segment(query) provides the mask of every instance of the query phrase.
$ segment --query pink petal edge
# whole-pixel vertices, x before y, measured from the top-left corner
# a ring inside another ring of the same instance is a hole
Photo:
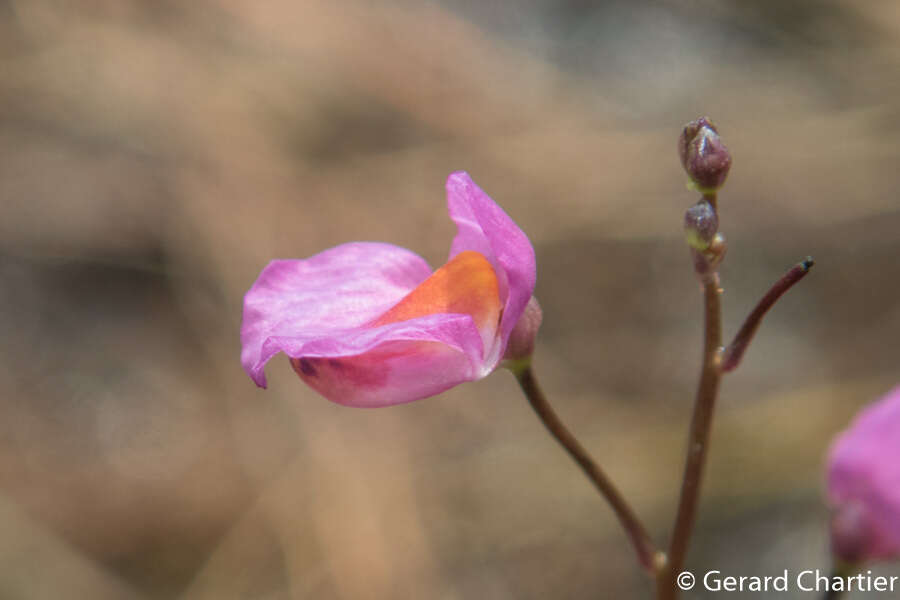
[[[505,350],[509,336],[533,294],[536,281],[536,264],[534,250],[527,236],[516,224],[471,178],[465,171],[451,173],[446,182],[448,209],[451,218],[457,225],[458,231],[451,245],[450,258],[465,250],[472,250],[482,253],[491,263],[497,273],[500,289],[501,301],[504,305],[500,328],[499,346],[493,350],[491,358],[495,365]]]

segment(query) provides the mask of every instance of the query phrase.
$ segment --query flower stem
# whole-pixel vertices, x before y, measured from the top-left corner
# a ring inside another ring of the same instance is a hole
[[[814,264],[813,258],[808,256],[805,260],[795,265],[780,279],[770,288],[747,318],[731,343],[724,351],[720,368],[724,372],[734,370],[739,364],[764,316],[780,297],[805,276]]]
[[[644,527],[634,512],[607,476],[573,435],[560,420],[550,405],[538,384],[530,364],[512,370],[525,395],[538,417],[553,436],[565,449],[609,503],[624,528],[634,547],[639,563],[649,573],[654,575],[660,562],[660,555]]]
[[[689,435],[687,456],[677,514],[666,566],[658,573],[657,588],[659,600],[671,600],[679,597],[675,579],[683,567],[695,519],[704,468],[708,451],[714,408],[722,373],[719,367],[719,352],[721,344],[721,319],[720,290],[718,274],[712,271],[701,278],[703,286],[705,315],[703,354],[703,363]]]
[[[828,588],[823,595],[823,600],[839,600],[843,595],[844,590],[838,590],[834,589],[833,583],[836,578],[842,578],[846,585],[847,579],[857,572],[858,565],[856,565],[842,561],[835,561],[832,568],[829,578],[829,584]]]
[[[825,592],[823,596],[823,600],[838,600],[843,594],[843,590],[837,590],[829,586],[829,589]]]
[[[660,570],[657,580],[657,591],[659,600],[673,600],[678,597],[676,578],[684,564],[695,519],[710,437],[715,404],[721,377],[738,366],[764,316],[782,295],[805,276],[813,265],[813,260],[809,258],[797,264],[772,286],[747,318],[731,344],[722,350],[720,290],[718,273],[710,265],[709,259],[699,252],[693,251],[695,268],[703,286],[705,314],[703,363],[689,436],[687,457],[677,515],[666,567]]]

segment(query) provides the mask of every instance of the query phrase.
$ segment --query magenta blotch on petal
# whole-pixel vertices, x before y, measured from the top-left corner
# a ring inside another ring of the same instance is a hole
[[[532,293],[535,280],[534,252],[528,239],[509,217],[463,173],[454,173],[447,182],[449,212],[459,228],[448,263],[434,274],[423,259],[408,250],[384,243],[347,243],[303,260],[275,260],[268,265],[245,296],[241,335],[243,368],[260,387],[266,387],[265,366],[271,357],[283,351],[300,377],[328,399],[345,405],[371,407],[397,404],[431,396],[463,382],[482,378],[496,368],[511,332]]]
[[[884,397],[862,410],[847,430],[836,439],[829,453],[827,477],[827,490],[829,503],[834,511],[831,530],[833,551],[838,558],[849,563],[900,558],[900,385]]]

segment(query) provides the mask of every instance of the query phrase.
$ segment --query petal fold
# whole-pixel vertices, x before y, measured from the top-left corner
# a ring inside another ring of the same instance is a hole
[[[481,334],[484,346],[481,358],[494,344],[499,324],[501,309],[497,276],[492,266],[482,254],[472,251],[466,251],[457,255],[418,286],[396,305],[372,324],[379,325],[407,320],[430,314],[465,314],[470,315]]]
[[[379,407],[404,403],[435,395],[464,382],[476,380],[487,375],[481,364],[482,342],[470,316],[442,314],[418,318],[369,330],[359,330],[342,338],[309,344],[297,351],[289,347],[286,351],[297,374],[309,385],[328,399],[340,404],[357,407]],[[368,348],[358,354],[354,350]]]
[[[451,245],[450,258],[469,250],[478,252],[485,256],[496,270],[503,311],[500,326],[500,339],[491,359],[496,363],[504,352],[509,335],[521,316],[533,293],[536,279],[536,266],[534,250],[526,235],[506,213],[464,172],[455,172],[449,176],[446,185],[448,208],[451,219],[456,223],[458,231]]]

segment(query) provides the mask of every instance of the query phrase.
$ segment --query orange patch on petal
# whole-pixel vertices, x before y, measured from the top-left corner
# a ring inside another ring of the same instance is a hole
[[[471,315],[477,327],[483,332],[488,328],[494,329],[498,326],[501,309],[499,294],[499,287],[493,267],[483,255],[474,251],[465,251],[457,255],[434,273],[387,312],[377,319],[372,325],[377,326],[398,322],[432,314],[446,313],[467,314]]]

